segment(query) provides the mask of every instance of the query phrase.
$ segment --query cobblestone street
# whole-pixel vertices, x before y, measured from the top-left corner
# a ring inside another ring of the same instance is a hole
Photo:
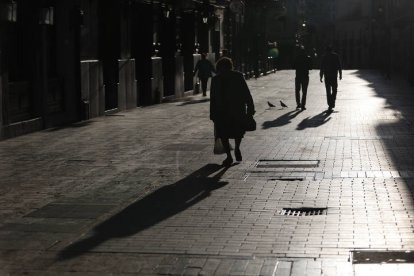
[[[282,276],[327,275],[413,275],[414,261],[409,251],[414,249],[414,125],[414,89],[398,79],[386,80],[375,71],[345,71],[339,86],[335,112],[328,114],[324,84],[319,82],[318,70],[311,71],[306,111],[295,110],[294,71],[284,71],[248,81],[256,106],[257,131],[246,133],[241,146],[243,160],[227,169],[220,166],[224,156],[213,155],[213,125],[209,118],[209,99],[199,95],[180,101],[160,104],[105,116],[66,127],[46,130],[0,142],[0,275],[273,275]],[[373,256],[385,250],[384,256],[375,261]],[[279,106],[280,99],[287,104],[287,109]],[[380,264],[384,260],[395,264]],[[277,106],[269,108],[268,101]]]

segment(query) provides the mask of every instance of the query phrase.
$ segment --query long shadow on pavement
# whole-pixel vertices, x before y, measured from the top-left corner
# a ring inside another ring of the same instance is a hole
[[[402,211],[398,208],[390,208],[387,206],[396,206],[401,204],[404,206],[412,206],[414,193],[414,179],[412,173],[414,169],[414,95],[412,87],[398,76],[392,80],[388,80],[375,71],[359,70],[353,74],[368,83],[364,84],[373,89],[376,97],[386,100],[380,108],[375,108],[371,110],[371,106],[366,106],[367,116],[372,116],[375,121],[375,138],[379,140],[384,151],[385,155],[380,155],[381,160],[389,164],[389,168],[383,169],[397,171],[397,176],[393,176],[393,179],[386,175],[382,180],[380,176],[376,182],[383,183],[385,190],[378,194],[376,200],[383,203],[384,194],[388,194],[389,202],[384,202],[382,206],[383,210],[395,212],[388,215],[397,218],[392,224],[395,228],[384,227],[385,231],[384,234],[385,240],[398,250],[405,251],[414,237],[412,231],[403,239],[399,242],[391,239],[394,236],[405,236],[404,228],[412,229],[412,220],[405,220],[406,216],[411,217],[413,214],[412,208],[408,208]],[[381,260],[382,264],[390,258],[389,255],[385,259]],[[379,220],[381,224],[388,225],[386,222]],[[399,194],[399,196],[389,196],[392,194]],[[373,259],[373,254],[368,260]],[[370,250],[376,249],[370,246]],[[397,258],[403,259],[401,255]],[[371,156],[372,159],[376,158]]]
[[[218,189],[229,183],[220,181],[221,177],[224,175],[228,168],[215,164],[207,164],[183,179],[171,185],[164,186],[138,201],[130,205],[114,216],[96,226],[93,230],[93,234],[87,238],[76,242],[63,249],[59,254],[58,259],[62,260],[74,258],[96,247],[102,243],[113,238],[123,237],[133,235],[185,210],[208,197],[213,190]],[[214,173],[216,173],[213,177],[208,177]]]
[[[321,126],[326,123],[332,118],[328,116],[332,115],[331,114],[331,112],[329,112],[325,111],[321,113],[312,117],[308,117],[302,120],[298,125],[296,129],[299,130],[303,130],[307,128],[315,128]]]
[[[414,195],[414,183],[412,175],[414,160],[414,95],[412,86],[405,80],[398,75],[391,80],[387,80],[376,71],[359,70],[353,74],[363,80],[367,81],[367,86],[373,89],[377,96],[386,100],[383,114],[374,114],[370,116],[379,116],[378,122],[376,126],[376,135],[380,137],[394,170],[398,171],[401,177],[399,179],[405,182],[410,191]],[[381,115],[386,116],[391,118],[381,118]]]
[[[299,110],[294,110],[296,111],[291,111],[283,115],[272,121],[265,121],[262,125],[262,129],[268,129],[274,127],[280,127],[288,124],[292,122],[290,121],[302,112]]]

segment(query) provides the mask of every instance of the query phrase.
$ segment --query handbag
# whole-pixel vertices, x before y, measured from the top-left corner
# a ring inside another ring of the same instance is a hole
[[[197,80],[194,86],[193,94],[198,94],[200,91],[200,83],[198,79]]]
[[[215,138],[214,149],[213,148],[213,153],[216,155],[224,154],[225,152],[225,150],[220,138]]]
[[[255,131],[256,129],[256,122],[253,117],[252,115],[246,115],[244,122],[244,127],[245,131]]]

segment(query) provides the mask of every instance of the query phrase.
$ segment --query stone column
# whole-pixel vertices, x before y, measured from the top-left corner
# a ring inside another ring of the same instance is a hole
[[[163,79],[162,58],[160,57],[152,57],[152,65],[151,92],[151,96],[150,103],[160,103],[162,100],[164,96]]]
[[[3,44],[4,38],[3,25],[4,24],[0,25],[0,139],[3,138],[3,91],[4,87],[3,83],[4,79],[4,67],[3,63],[4,63],[3,57],[3,53],[4,49]]]
[[[2,33],[0,28],[0,139],[4,138],[3,137],[3,76],[2,63],[3,61],[2,56],[3,50],[1,44],[2,46]]]
[[[198,54],[193,54],[193,67],[194,69],[196,65],[199,60],[201,60],[201,55],[197,53]],[[197,83],[198,79],[197,75],[195,76],[194,77],[194,86]],[[195,93],[199,93],[201,88],[202,87],[199,87],[199,91],[194,93],[195,95]]]
[[[179,54],[176,54],[175,59],[175,94],[176,98],[180,98],[184,96],[184,73],[183,56]]]
[[[98,60],[85,60],[81,62],[81,93],[82,101],[86,102],[85,101],[89,102],[89,117],[92,118],[97,117],[103,115],[105,110],[104,103],[105,97],[104,92],[104,88],[102,72],[102,63]]]

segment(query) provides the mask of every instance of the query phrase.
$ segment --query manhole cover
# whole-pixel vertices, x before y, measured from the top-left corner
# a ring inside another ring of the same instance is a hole
[[[259,160],[256,166],[258,168],[301,168],[318,167],[320,161],[318,160]]]
[[[351,251],[352,264],[366,264],[395,263],[414,263],[414,251],[384,251],[362,250]]]
[[[326,214],[327,208],[283,208],[280,213],[281,215],[290,216],[311,216],[322,215]]]

